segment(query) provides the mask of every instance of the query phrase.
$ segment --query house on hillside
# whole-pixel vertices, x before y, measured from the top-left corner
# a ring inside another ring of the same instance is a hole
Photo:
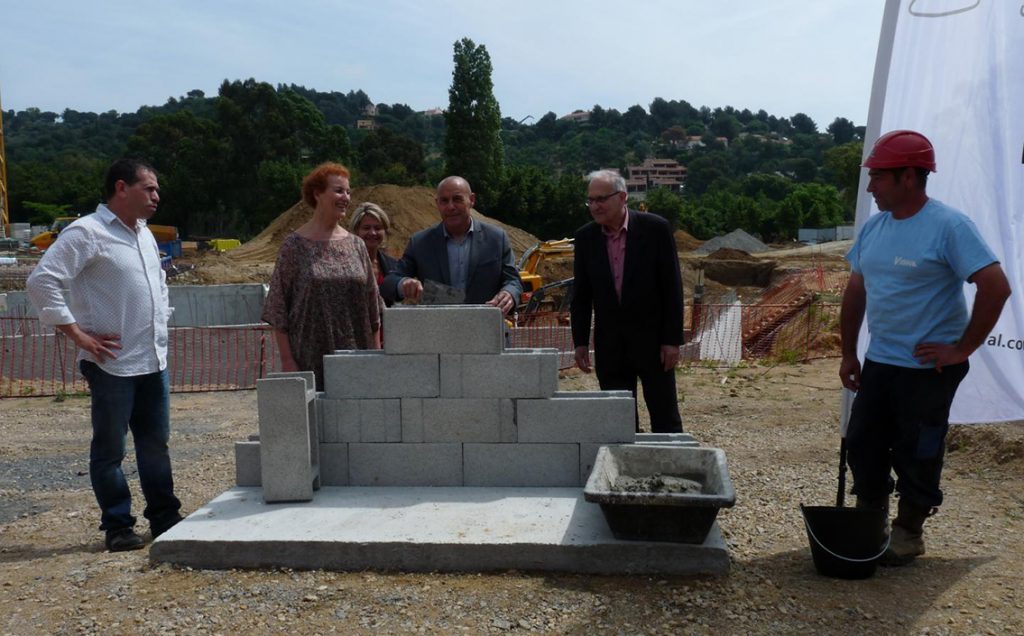
[[[591,111],[576,110],[571,113],[563,116],[558,119],[563,120],[572,121],[578,123],[589,121],[591,115]]]
[[[626,184],[628,195],[638,200],[643,200],[648,190],[657,187],[662,187],[670,189],[675,192],[680,192],[685,184],[687,169],[676,161],[669,159],[649,158],[639,165],[627,166]]]

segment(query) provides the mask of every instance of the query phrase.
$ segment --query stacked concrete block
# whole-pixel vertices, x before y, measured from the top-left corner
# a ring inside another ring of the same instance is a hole
[[[257,396],[259,415],[260,474],[264,497],[266,502],[307,501],[313,499],[313,491],[319,487],[319,444],[316,419],[317,409],[313,403],[316,393],[310,378],[302,375],[270,377],[257,381]]]
[[[384,331],[386,335],[384,349],[387,354],[446,353],[497,354],[502,351],[504,344],[504,329],[500,311],[491,306],[440,306],[431,308],[427,311],[417,307],[394,307],[387,310],[384,316]]]
[[[384,315],[385,351],[339,351],[324,357],[324,392],[317,395],[309,417],[320,420],[318,441],[321,483],[330,486],[470,486],[559,487],[584,485],[600,445],[633,443],[635,404],[630,392],[557,392],[559,358],[556,349],[504,349],[503,318],[498,308],[484,306],[392,307]],[[261,430],[265,406],[279,420],[285,408],[298,412],[297,398],[286,398],[281,388],[271,404],[260,396]],[[287,459],[269,459],[265,437],[260,449],[263,481]],[[251,471],[238,471],[239,484],[253,482]],[[253,451],[240,447],[236,456]]]

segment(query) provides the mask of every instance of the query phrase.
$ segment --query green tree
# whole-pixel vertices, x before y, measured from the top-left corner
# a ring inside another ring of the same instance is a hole
[[[783,238],[789,239],[796,238],[798,229],[802,227],[815,228],[831,227],[843,223],[843,210],[838,191],[834,187],[815,183],[800,184],[781,202],[777,218],[777,228]]]
[[[833,138],[833,142],[837,145],[845,144],[853,141],[856,135],[856,127],[849,119],[838,117],[827,127],[827,131]]]
[[[370,132],[358,145],[358,164],[366,183],[392,183],[398,185],[412,185],[424,183],[426,174],[423,149],[421,144],[407,137],[395,133],[386,127]]]
[[[684,205],[681,197],[667,188],[660,187],[656,187],[648,190],[645,200],[648,212],[662,217],[666,219],[674,229],[679,226],[684,214]]]
[[[824,157],[824,173],[829,182],[835,185],[841,193],[845,219],[850,222],[854,219],[861,172],[861,160],[863,149],[863,142],[855,141],[832,148],[826,151]]]
[[[478,207],[485,211],[494,209],[504,176],[504,151],[500,134],[501,118],[499,105],[493,94],[492,66],[489,54],[483,45],[477,45],[468,37],[454,43],[454,66],[452,83],[449,92],[449,106],[445,114],[446,129],[444,146],[446,162],[445,171],[450,175],[460,175],[468,180],[477,196]]]

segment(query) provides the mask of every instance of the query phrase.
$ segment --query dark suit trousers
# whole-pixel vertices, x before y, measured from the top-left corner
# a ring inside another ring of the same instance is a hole
[[[642,384],[645,402],[650,415],[652,433],[682,433],[681,419],[678,407],[675,378],[675,370],[665,371],[660,368],[640,369],[625,357],[599,348],[595,353],[595,370],[602,390],[629,390],[637,400],[637,379]],[[636,416],[636,431],[640,432],[638,412]]]

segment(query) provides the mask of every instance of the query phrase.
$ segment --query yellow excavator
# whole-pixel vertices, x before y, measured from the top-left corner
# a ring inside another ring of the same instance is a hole
[[[549,313],[566,314],[572,294],[573,277],[547,283],[540,272],[542,263],[550,257],[572,257],[574,253],[574,239],[564,238],[558,240],[544,241],[533,246],[525,251],[518,264],[519,275],[524,289],[518,305],[518,312],[521,320],[527,325],[538,313]]]
[[[544,241],[527,249],[522,256],[518,264],[519,274],[523,288],[523,294],[521,299],[521,304],[527,303],[531,295],[545,284],[542,276],[539,272],[541,264],[547,257],[556,256],[571,257],[574,253],[574,239],[564,238],[557,240]]]

